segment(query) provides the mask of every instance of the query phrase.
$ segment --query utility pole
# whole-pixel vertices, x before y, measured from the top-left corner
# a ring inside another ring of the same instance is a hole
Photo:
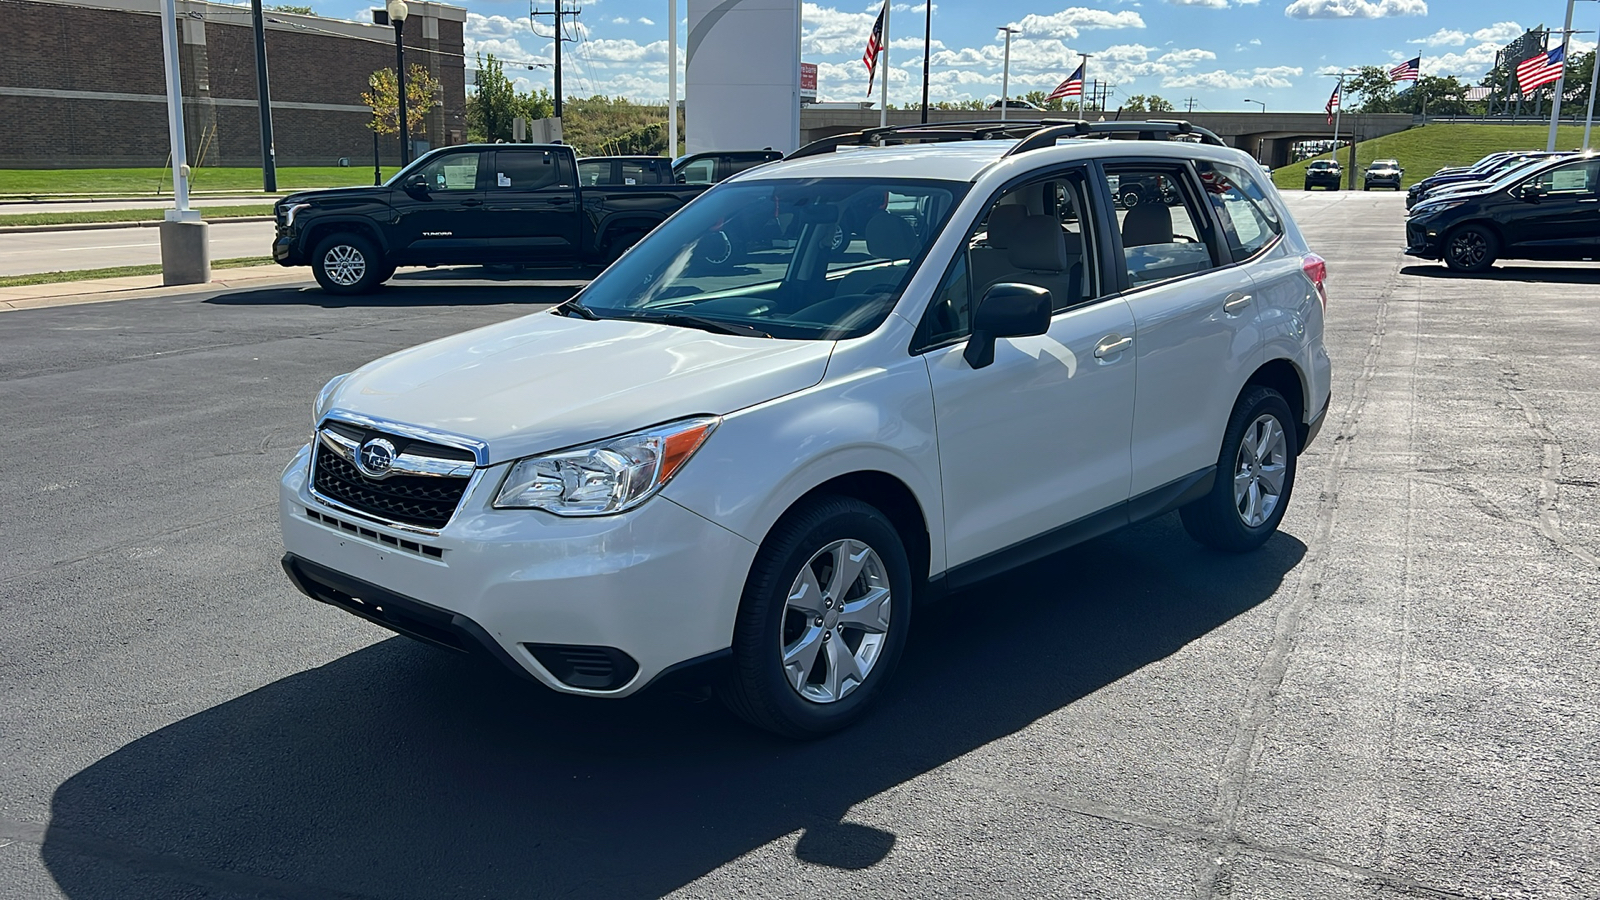
[[[1186,99],[1187,112],[1192,115],[1197,99],[1192,96]]]
[[[931,51],[931,19],[933,3],[929,0],[925,4],[925,31],[921,110],[921,123],[925,125],[928,121],[929,91],[929,71]]]
[[[264,33],[264,19],[262,0],[252,0],[251,5],[255,44],[263,183],[265,192],[276,192],[275,151],[272,127],[268,70]]]
[[[554,115],[558,120],[562,117],[564,100],[562,76],[562,43],[568,40],[564,35],[564,18],[575,18],[581,13],[581,9],[563,10],[563,0],[554,0],[554,11],[543,11],[530,7],[530,20],[543,16],[551,16],[554,24]]]

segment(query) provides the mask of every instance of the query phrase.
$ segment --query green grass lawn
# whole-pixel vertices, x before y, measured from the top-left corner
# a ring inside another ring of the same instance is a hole
[[[28,197],[62,194],[87,194],[109,196],[170,196],[172,192],[171,172],[158,168],[128,168],[124,169],[0,169],[0,195]],[[281,192],[301,189],[372,184],[372,168],[355,165],[350,167],[285,167],[277,169],[277,182]],[[262,177],[260,168],[201,167],[193,170],[190,185],[191,192],[220,191],[261,191]],[[397,171],[392,167],[384,167],[385,178]]]
[[[1374,159],[1398,159],[1405,172],[1403,185],[1408,186],[1429,176],[1442,167],[1468,165],[1493,152],[1516,149],[1545,149],[1548,136],[1548,126],[1530,125],[1433,124],[1363,142],[1357,145],[1357,187],[1361,184],[1360,175]],[[1328,154],[1274,170],[1273,180],[1281,190],[1298,190],[1303,187],[1305,167],[1315,159],[1327,159]],[[1558,132],[1557,149],[1577,149],[1582,143],[1582,126],[1562,126]],[[1339,153],[1339,162],[1348,167],[1348,147]]]
[[[0,276],[0,288],[46,284],[75,281],[162,274],[161,264],[101,268],[97,269],[61,271],[10,276]],[[212,270],[268,265],[274,263],[271,257],[245,257],[211,261]]]
[[[41,212],[18,214],[0,215],[0,226],[29,226],[126,222],[161,221],[166,213],[161,209],[132,209],[71,212]],[[272,215],[271,204],[242,205],[214,206],[199,208],[206,220]]]

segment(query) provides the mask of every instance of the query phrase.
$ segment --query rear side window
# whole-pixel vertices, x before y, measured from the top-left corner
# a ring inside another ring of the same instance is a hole
[[[696,160],[685,165],[680,174],[684,182],[690,184],[710,184],[715,182],[715,158],[704,158]]]
[[[499,189],[522,190],[535,190],[557,186],[561,179],[559,162],[555,153],[548,151],[502,151],[497,152],[497,165],[495,186]]]
[[[588,161],[579,163],[579,170],[580,184],[584,186],[594,186],[609,183],[611,178],[611,161]]]
[[[658,180],[655,168],[644,163],[633,161],[622,161],[621,166],[621,184],[626,185],[638,185],[657,184]]]
[[[1164,164],[1115,164],[1107,167],[1107,186],[1116,206],[1116,216],[1130,286],[1136,288],[1198,273],[1216,267],[1222,257],[1207,241],[1206,214],[1196,203],[1195,191],[1184,189],[1188,175],[1183,168]]]
[[[1255,178],[1243,168],[1197,160],[1196,167],[1207,197],[1216,213],[1222,227],[1223,237],[1237,262],[1254,256],[1282,235],[1283,225],[1277,211]]]
[[[1596,193],[1597,185],[1600,181],[1600,160],[1589,160],[1549,170],[1529,180],[1529,184],[1537,187],[1543,194],[1551,196],[1570,195],[1592,195]]]

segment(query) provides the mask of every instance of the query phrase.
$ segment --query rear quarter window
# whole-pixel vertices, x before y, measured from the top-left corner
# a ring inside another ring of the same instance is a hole
[[[1233,257],[1237,261],[1253,257],[1283,234],[1283,224],[1276,208],[1255,177],[1242,167],[1197,160],[1196,166],[1209,201],[1216,213]]]

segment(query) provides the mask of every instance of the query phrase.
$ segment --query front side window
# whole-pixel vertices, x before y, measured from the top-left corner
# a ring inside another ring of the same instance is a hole
[[[578,167],[580,184],[584,186],[593,186],[610,183],[611,175],[611,161],[581,161]]]
[[[477,151],[446,153],[434,158],[419,169],[431,191],[471,191],[477,189],[477,178],[481,153]]]
[[[969,186],[960,182],[858,178],[770,180],[718,186],[685,207],[592,282],[577,298],[601,317],[662,321],[668,324],[719,325],[736,333],[763,333],[777,338],[831,340],[868,334],[888,316],[928,248]],[[842,228],[856,229],[852,216],[865,215],[853,240],[841,240]]]
[[[1206,194],[1222,226],[1224,240],[1229,244],[1234,260],[1242,260],[1255,256],[1282,234],[1283,226],[1275,207],[1255,179],[1243,168],[1197,160],[1196,167]]]
[[[1589,160],[1562,166],[1544,172],[1528,180],[1527,185],[1534,187],[1540,195],[1553,197],[1587,195],[1594,195],[1600,180],[1600,160]]]
[[[715,158],[707,158],[693,161],[685,166],[679,174],[684,183],[693,184],[710,184],[715,182]]]
[[[1084,224],[1093,221],[1087,173],[1075,170],[1009,188],[995,199],[968,236],[962,257],[956,260],[926,313],[921,344],[932,346],[965,337],[970,331],[972,307],[991,287],[1006,283],[1026,284],[1050,291],[1053,311],[1066,310],[1102,295],[1097,271],[1094,230]]]
[[[1207,235],[1200,225],[1206,221],[1204,212],[1196,204],[1192,191],[1184,189],[1185,173],[1178,167],[1132,164],[1107,166],[1107,182],[1112,196],[1118,199],[1117,219],[1130,286],[1140,287],[1206,271],[1220,264],[1221,255],[1206,242]]]

